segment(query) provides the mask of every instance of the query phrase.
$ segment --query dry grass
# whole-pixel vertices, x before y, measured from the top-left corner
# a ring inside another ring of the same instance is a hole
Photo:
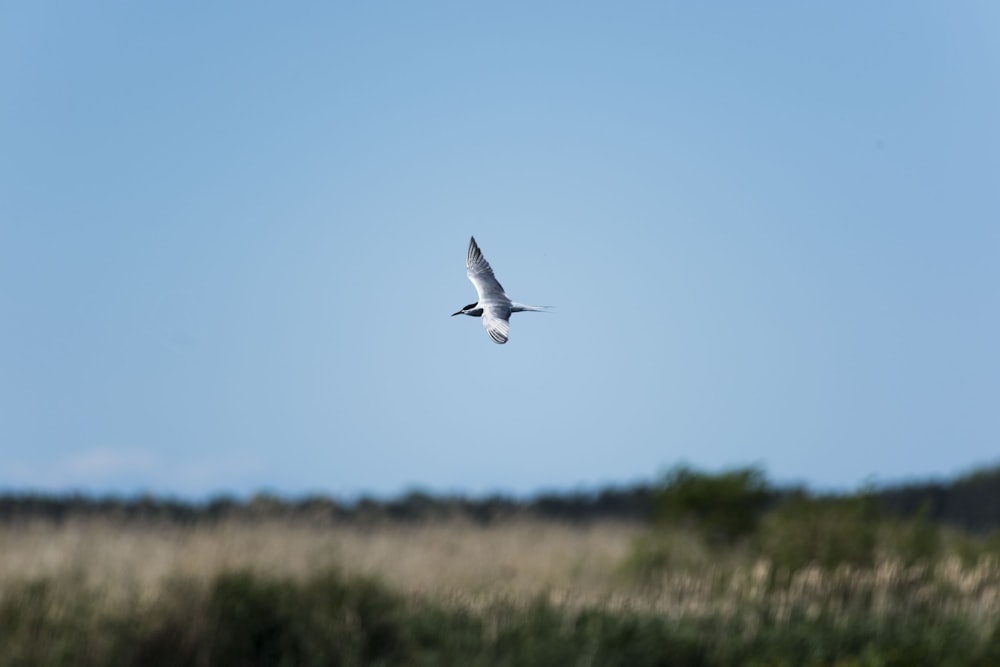
[[[844,566],[831,571],[811,566],[790,573],[751,556],[703,557],[669,569],[640,583],[621,574],[635,541],[645,529],[640,525],[612,521],[577,524],[522,518],[484,526],[456,519],[424,523],[338,524],[267,520],[190,525],[116,522],[110,519],[76,519],[57,524],[43,521],[0,526],[0,596],[14,584],[34,579],[65,581],[96,591],[110,604],[129,599],[154,602],[171,581],[208,582],[225,572],[240,569],[303,580],[329,568],[378,577],[395,590],[469,607],[487,606],[496,601],[525,602],[543,596],[560,605],[595,605],[610,609],[648,610],[677,619],[756,615],[780,622],[793,616],[844,618],[856,613],[904,613],[935,610],[987,625],[1000,617],[1000,563],[988,557],[968,566],[948,555],[930,564],[906,565],[887,557],[868,568]]]
[[[125,523],[101,519],[75,519],[60,524],[44,521],[0,526],[0,585],[37,578],[72,579],[110,595],[152,595],[170,580],[180,578],[207,581],[228,570],[247,569],[262,573],[303,578],[334,566],[347,573],[373,575],[404,592],[450,596],[472,594],[528,596],[555,589],[576,591],[589,597],[604,595],[618,585],[616,574],[641,526],[619,522],[601,522],[577,526],[535,519],[515,519],[485,527],[461,520],[415,523],[316,525],[306,521],[240,521],[184,526],[173,524]]]
[[[740,664],[750,654],[761,664],[1000,664],[1000,565],[988,556],[967,564],[954,554],[911,566],[883,554],[872,566],[800,567],[787,571],[745,547],[712,552],[691,533],[657,534],[669,550],[667,567],[635,573],[636,543],[646,527],[620,522],[569,524],[524,517],[484,526],[458,520],[378,524],[251,520],[183,524],[77,518],[60,523],[39,521],[0,525],[0,663],[68,665],[235,664],[674,664]],[[387,586],[342,574],[367,574],[383,580]]]

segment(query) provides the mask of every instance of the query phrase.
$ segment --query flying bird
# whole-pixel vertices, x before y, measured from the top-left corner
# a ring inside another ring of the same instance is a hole
[[[451,316],[462,314],[482,318],[482,324],[493,341],[498,344],[506,344],[509,334],[509,320],[511,313],[529,311],[544,312],[547,307],[531,306],[511,301],[494,275],[493,271],[477,244],[475,238],[471,236],[467,256],[467,275],[478,293],[478,302],[465,306]]]

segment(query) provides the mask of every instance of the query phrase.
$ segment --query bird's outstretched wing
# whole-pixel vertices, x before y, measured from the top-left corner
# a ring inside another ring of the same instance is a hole
[[[485,308],[481,317],[483,326],[493,341],[499,344],[503,344],[507,342],[509,335],[509,310],[502,310],[499,308],[489,306]]]
[[[483,255],[474,238],[471,236],[467,257],[467,274],[476,289],[479,298],[478,305],[484,310],[481,317],[483,326],[493,341],[499,344],[503,344],[507,342],[509,335],[509,319],[511,312],[511,301],[506,295],[503,288],[496,278],[489,264]]]
[[[504,292],[503,288],[495,277],[492,269],[483,255],[474,238],[471,236],[467,257],[467,275],[477,291],[480,303],[492,300],[500,300],[509,301]],[[484,326],[486,323],[486,317],[484,312]]]

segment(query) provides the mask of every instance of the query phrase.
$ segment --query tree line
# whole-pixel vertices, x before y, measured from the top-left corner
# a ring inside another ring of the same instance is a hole
[[[342,500],[326,496],[284,497],[264,492],[245,499],[222,495],[202,502],[151,496],[98,496],[78,494],[0,493],[0,521],[8,522],[28,519],[65,520],[70,518],[95,517],[129,520],[153,520],[179,523],[243,519],[302,519],[318,521],[418,521],[443,518],[460,518],[484,524],[520,515],[566,521],[590,521],[602,519],[651,520],[657,512],[657,504],[679,479],[675,470],[654,483],[563,493],[545,493],[525,498],[497,495],[478,498],[411,491],[394,498],[361,497],[355,500]],[[919,514],[926,519],[983,534],[1000,527],[1000,465],[981,469],[951,479],[901,483],[849,493],[816,496],[829,500],[846,500],[861,496],[887,514],[904,518]],[[804,488],[769,484],[758,469],[753,469],[759,482],[752,500],[765,508],[778,506],[787,499],[814,495]],[[726,476],[695,473],[685,468],[686,474],[710,479]]]

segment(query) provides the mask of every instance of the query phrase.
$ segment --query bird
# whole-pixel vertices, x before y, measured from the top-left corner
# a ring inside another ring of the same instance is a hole
[[[451,315],[453,316],[462,314],[474,317],[481,317],[483,326],[490,337],[496,344],[505,344],[509,336],[509,318],[513,312],[545,312],[548,306],[531,306],[511,301],[496,278],[491,267],[483,255],[473,235],[470,239],[467,255],[467,275],[478,293],[478,302],[466,306]]]

